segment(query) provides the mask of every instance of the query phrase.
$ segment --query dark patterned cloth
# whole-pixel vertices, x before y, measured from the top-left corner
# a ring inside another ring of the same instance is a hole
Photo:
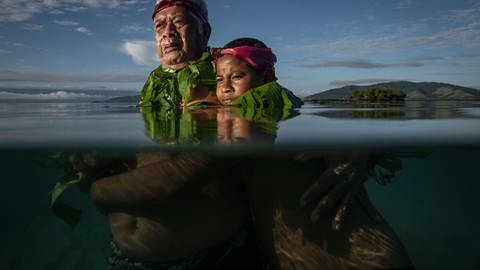
[[[262,257],[258,251],[257,243],[254,238],[252,229],[248,227],[244,227],[235,234],[230,240],[177,261],[156,263],[146,262],[137,262],[127,257],[117,246],[112,240],[111,244],[113,253],[108,260],[108,270],[199,270],[203,269],[214,270],[221,270],[225,269],[232,270],[248,269],[257,270],[268,269],[267,264],[263,261]]]

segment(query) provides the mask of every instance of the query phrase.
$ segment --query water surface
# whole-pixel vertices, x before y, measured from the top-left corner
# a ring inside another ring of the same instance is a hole
[[[359,150],[373,153],[427,152],[424,158],[401,157],[403,167],[388,184],[382,185],[370,178],[366,185],[374,203],[400,237],[417,269],[480,269],[478,254],[480,247],[480,217],[477,210],[479,203],[477,192],[480,187],[477,168],[480,163],[480,101],[409,101],[404,104],[349,104],[343,103],[307,104],[286,119],[250,118],[245,122],[230,116],[224,126],[225,115],[215,112],[172,113],[169,117],[145,115],[133,104],[116,103],[68,102],[45,102],[0,102],[0,164],[3,186],[1,236],[4,241],[0,254],[0,264],[3,269],[105,269],[106,259],[110,252],[108,223],[92,204],[87,194],[71,187],[63,196],[66,202],[82,210],[82,216],[77,226],[72,230],[49,210],[50,192],[65,172],[61,169],[42,166],[42,159],[57,152],[134,150],[163,151],[202,151],[237,155],[285,152],[296,154],[320,155],[325,151],[346,153]]]

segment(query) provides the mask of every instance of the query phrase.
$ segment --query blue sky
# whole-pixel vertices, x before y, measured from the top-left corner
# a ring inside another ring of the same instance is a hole
[[[213,32],[210,42],[210,46],[221,46],[235,38],[247,36],[259,38],[269,45],[277,55],[278,61],[276,68],[280,83],[302,96],[350,84],[368,84],[392,80],[433,81],[457,84],[470,87],[480,87],[480,2],[469,0],[370,0],[364,1],[344,0],[328,1],[308,0],[272,1],[244,0],[240,1],[224,0],[206,0]],[[45,0],[41,1],[23,0],[0,0],[0,87],[40,87],[60,90],[78,88],[102,88],[139,90],[149,72],[159,64],[155,52],[150,14],[155,1],[127,0]]]

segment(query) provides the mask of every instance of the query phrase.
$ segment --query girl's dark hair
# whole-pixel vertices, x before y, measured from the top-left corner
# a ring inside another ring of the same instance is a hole
[[[243,38],[239,38],[231,41],[224,46],[223,49],[229,48],[233,48],[241,46],[248,46],[260,48],[268,48],[265,43],[259,40],[254,38],[245,37]],[[275,81],[277,80],[273,66],[272,68],[269,68],[262,70],[257,71],[261,73],[264,75],[265,83]]]
[[[261,41],[257,39],[253,38],[238,38],[226,44],[223,48],[232,48],[242,46],[248,46],[260,48],[267,48],[267,46]]]

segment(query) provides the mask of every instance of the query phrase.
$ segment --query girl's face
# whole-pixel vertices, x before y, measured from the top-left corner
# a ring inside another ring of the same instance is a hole
[[[250,67],[243,60],[231,55],[225,55],[216,60],[216,79],[217,83],[216,92],[217,97],[222,104],[229,104],[231,99],[243,94],[250,89],[264,84],[264,79],[262,74],[260,74]]]

